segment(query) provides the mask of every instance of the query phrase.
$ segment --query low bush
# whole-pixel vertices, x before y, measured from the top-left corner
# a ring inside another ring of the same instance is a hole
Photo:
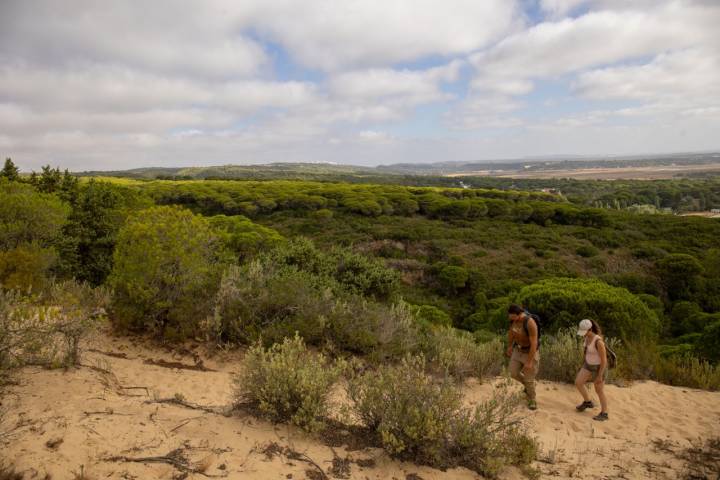
[[[494,478],[505,464],[524,465],[535,459],[536,443],[526,435],[515,413],[518,399],[509,395],[507,389],[500,389],[495,397],[473,409],[462,406],[462,393],[447,379],[439,381],[425,373],[425,360],[421,357],[405,358],[400,364],[380,367],[377,371],[369,372],[353,377],[349,382],[348,391],[355,412],[364,425],[374,432],[385,450],[393,456],[438,468],[463,466]]]
[[[246,354],[243,371],[236,377],[235,404],[241,406],[247,406],[258,411],[269,419],[279,422],[290,422],[309,431],[319,431],[323,426],[323,419],[327,416],[329,391],[345,367],[341,360],[332,363],[323,354],[315,354],[308,351],[302,339],[297,335],[293,338],[287,338],[280,344],[276,344],[267,349],[259,344],[254,345]]]
[[[295,266],[283,265],[266,259],[255,261],[242,267],[231,267],[225,273],[214,301],[214,314],[204,327],[210,338],[219,343],[252,343],[262,338],[267,346],[297,332],[308,344],[319,345],[327,342],[344,351],[365,355],[370,353],[378,358],[399,357],[415,350],[419,342],[417,323],[409,307],[402,302],[392,305],[376,302],[360,296],[346,293],[334,279],[299,270]]]
[[[80,348],[81,340],[91,333],[98,322],[98,318],[104,314],[104,308],[108,302],[108,292],[100,288],[93,288],[86,284],[68,281],[51,286],[48,298],[42,299],[36,296],[27,296],[18,292],[0,289],[0,371],[26,364],[38,364],[53,367],[68,367],[76,365],[80,362]]]
[[[541,358],[539,373],[539,378],[547,380],[568,383],[573,383],[578,371],[583,364],[583,339],[578,337],[574,328],[560,330],[555,335],[542,335],[542,345],[540,350]],[[620,343],[616,338],[605,338],[606,343],[619,355]],[[609,370],[609,380],[617,379],[617,369]],[[627,361],[623,357],[622,361]]]
[[[100,318],[105,316],[105,309],[110,301],[110,292],[102,287],[92,287],[88,284],[71,280],[53,284],[50,290],[49,300],[54,320],[51,327],[55,334],[60,336],[64,345],[62,363],[66,366],[76,365],[80,363],[81,349],[81,341],[93,332],[97,326]]]
[[[712,364],[708,362],[689,355],[678,355],[680,356],[660,357],[657,358],[654,366],[654,378],[658,381],[670,385],[689,387],[715,391],[720,389],[720,366]]]
[[[327,329],[327,338],[334,346],[346,351],[362,354],[369,354],[375,362],[393,358],[400,358],[409,353],[417,352],[421,342],[421,333],[416,319],[409,305],[403,302],[391,305],[368,301],[356,295],[337,301],[328,316]]]
[[[331,310],[330,305],[334,304],[334,297],[329,288],[322,288],[317,277],[290,267],[255,261],[242,267],[230,267],[224,274],[214,301],[214,313],[210,324],[205,327],[213,340],[220,343],[249,344],[261,338],[269,345],[297,332],[309,343],[318,344],[323,340],[326,316]]]
[[[501,373],[504,363],[504,349],[502,340],[496,336],[486,342],[480,343],[475,342],[474,335],[467,332],[448,327],[433,329],[428,335],[426,352],[429,359],[448,373],[460,379],[470,376],[474,376],[480,379],[496,376]]]
[[[431,325],[446,326],[452,326],[452,320],[448,314],[442,310],[432,305],[422,305],[415,308],[418,319]]]
[[[311,240],[302,237],[298,237],[277,248],[268,254],[268,258],[277,264],[294,266],[298,269],[316,275],[332,278],[349,293],[373,297],[380,299],[388,299],[395,293],[399,280],[399,275],[394,269],[386,267],[381,260],[359,254],[348,248],[335,247],[326,253],[318,249]]]
[[[583,362],[581,340],[577,335],[575,330],[571,328],[561,330],[553,335],[543,335],[540,351],[540,366],[538,376],[542,379],[567,383],[573,383],[577,373]]]
[[[591,245],[582,245],[576,249],[577,256],[578,255],[586,258],[593,257],[599,254],[599,249]]]

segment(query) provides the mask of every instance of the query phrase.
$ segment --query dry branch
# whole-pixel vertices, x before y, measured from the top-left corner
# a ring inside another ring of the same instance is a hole
[[[151,400],[147,400],[143,403],[150,404],[154,403],[178,405],[186,408],[203,411],[209,413],[225,416],[230,416],[230,413],[226,411],[226,409],[219,407],[205,406],[194,404],[176,396],[177,397],[173,397]]]
[[[157,456],[139,457],[113,456],[104,458],[103,461],[112,462],[156,463],[164,463],[172,466],[183,473],[194,474],[199,474],[211,478],[219,478],[226,477],[227,473],[219,475],[207,474],[203,468],[195,468],[186,456],[184,448],[179,448],[169,452],[165,455]]]

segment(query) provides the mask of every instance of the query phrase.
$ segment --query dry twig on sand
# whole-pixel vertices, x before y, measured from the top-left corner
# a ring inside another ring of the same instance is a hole
[[[164,455],[157,456],[139,457],[115,456],[103,458],[103,461],[112,462],[158,463],[162,463],[167,464],[184,473],[193,474],[199,474],[211,478],[222,478],[227,476],[227,472],[219,475],[206,473],[207,465],[194,466],[190,461],[185,454],[185,448],[177,448]]]
[[[149,404],[155,403],[179,405],[186,408],[203,411],[209,413],[220,415],[228,417],[230,414],[226,409],[219,407],[206,406],[194,404],[185,400],[180,396],[176,395],[175,397],[163,398],[145,401],[144,403]]]
[[[259,452],[265,454],[268,459],[272,459],[276,455],[284,455],[287,459],[304,462],[316,468],[317,473],[312,476],[320,480],[329,480],[329,478],[323,469],[311,458],[307,455],[293,450],[289,447],[282,447],[275,442],[270,442]]]

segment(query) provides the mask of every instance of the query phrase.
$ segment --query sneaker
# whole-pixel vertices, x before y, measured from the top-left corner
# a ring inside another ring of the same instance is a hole
[[[532,399],[530,400],[528,400],[527,405],[529,410],[537,410],[538,407],[537,404],[536,400]]]
[[[591,401],[585,401],[578,405],[576,406],[576,410],[580,412],[582,412],[589,408],[594,408],[594,403]]]
[[[609,418],[608,413],[604,412],[602,412],[597,415],[593,417],[593,420],[600,421],[605,421],[609,420]]]

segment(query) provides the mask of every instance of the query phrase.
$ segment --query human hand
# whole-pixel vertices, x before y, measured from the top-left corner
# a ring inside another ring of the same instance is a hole
[[[512,347],[508,347],[505,353],[505,356],[509,358],[512,356]]]
[[[531,374],[533,370],[533,364],[531,363],[527,363],[522,370],[523,374],[526,375]]]

